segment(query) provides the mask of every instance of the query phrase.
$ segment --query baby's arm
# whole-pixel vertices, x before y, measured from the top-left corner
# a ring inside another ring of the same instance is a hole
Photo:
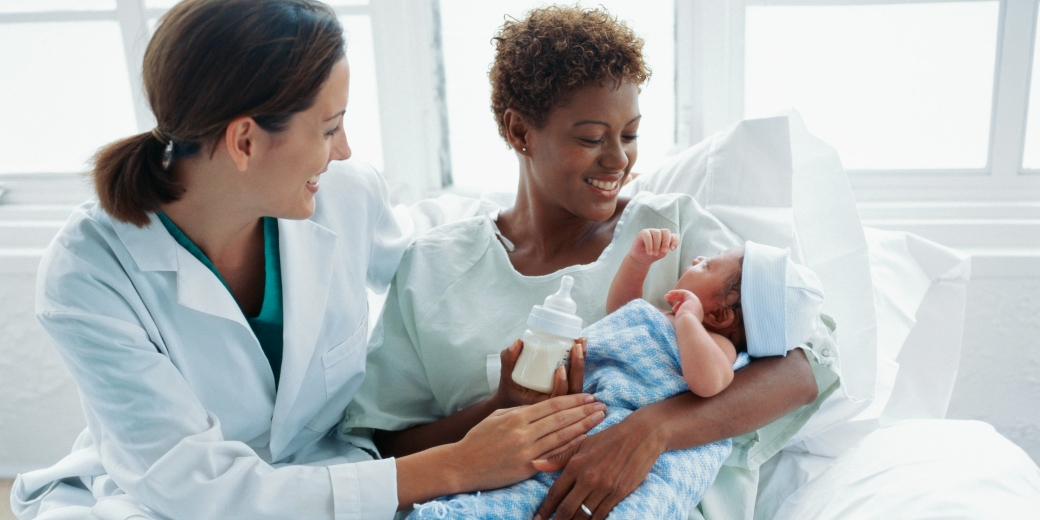
[[[666,300],[673,305],[676,332],[683,376],[692,392],[701,397],[710,397],[719,393],[727,387],[733,379],[733,371],[732,366],[736,357],[736,350],[731,341],[720,335],[707,331],[703,325],[703,310],[700,300],[693,293],[683,290],[673,290],[665,295]]]
[[[608,293],[606,309],[608,315],[631,301],[642,297],[642,292],[646,277],[653,262],[665,257],[669,252],[677,248],[679,243],[679,237],[666,229],[642,229],[634,241],[631,249],[622,262],[613,280]]]

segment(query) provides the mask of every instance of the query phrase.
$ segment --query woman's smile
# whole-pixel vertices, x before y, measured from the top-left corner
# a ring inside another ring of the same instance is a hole
[[[585,177],[584,180],[587,185],[593,190],[593,192],[605,198],[612,199],[616,197],[620,190],[622,177],[611,179],[598,179],[589,177]]]

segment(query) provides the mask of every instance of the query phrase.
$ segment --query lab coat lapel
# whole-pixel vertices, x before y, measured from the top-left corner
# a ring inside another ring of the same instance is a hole
[[[203,313],[214,315],[240,324],[248,328],[248,324],[235,299],[213,272],[177,243],[154,214],[150,214],[150,225],[141,227],[113,220],[112,225],[116,232],[141,271],[175,271],[177,283],[177,302],[181,305]]]
[[[189,252],[182,247],[177,247],[176,256],[178,264],[177,283],[177,298],[179,304],[197,311],[217,316],[238,323],[248,330],[249,326],[241,309],[230,292],[211,270]]]
[[[289,220],[279,219],[279,241],[282,276],[284,339],[282,368],[273,416],[271,451],[277,451],[275,444],[282,445],[290,440],[303,424],[290,424],[287,419],[305,381],[305,377],[312,360],[326,310],[335,258],[336,233],[309,220]]]

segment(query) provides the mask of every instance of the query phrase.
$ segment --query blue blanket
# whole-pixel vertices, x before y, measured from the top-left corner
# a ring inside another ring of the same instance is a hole
[[[590,435],[616,424],[638,408],[689,390],[682,375],[674,327],[660,311],[644,300],[635,300],[587,328],[583,333],[588,340],[584,389],[608,406],[605,420],[591,431]],[[686,519],[708,488],[732,449],[729,439],[694,448],[666,452],[659,458],[642,484],[615,507],[609,517],[617,519],[638,518]],[[449,495],[417,506],[409,518],[428,519],[528,519],[532,517],[559,473],[543,473],[508,487],[483,493]],[[750,358],[741,352],[734,365],[735,369],[745,366]]]

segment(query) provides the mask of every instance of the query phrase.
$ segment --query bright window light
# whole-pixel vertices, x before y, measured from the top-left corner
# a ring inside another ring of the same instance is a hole
[[[1028,112],[1024,153],[1023,168],[1034,170],[1040,169],[1040,37],[1035,37],[1034,47],[1032,76],[1030,86],[1029,108]],[[1040,17],[1037,22],[1040,23]]]
[[[347,57],[351,72],[350,77],[349,98],[345,120],[345,131],[352,150],[352,157],[367,162],[382,172],[384,166],[380,124],[380,113],[378,103],[371,17],[364,15],[352,15],[339,18],[345,30],[347,42]]]
[[[116,0],[0,0],[0,12],[32,12],[55,11],[100,10],[116,10]]]
[[[490,86],[487,74],[494,56],[494,49],[491,39],[503,22],[505,14],[519,19],[531,8],[545,5],[545,1],[523,0],[506,0],[494,2],[483,0],[441,0],[440,6],[453,179],[456,187],[471,192],[516,190],[518,180],[517,158],[499,135],[490,108]],[[640,95],[639,157],[633,171],[650,172],[672,148],[674,139],[674,0],[647,0],[636,2],[617,0],[592,0],[579,2],[586,7],[603,6],[612,14],[625,21],[645,40],[644,55],[653,70],[653,76]]]
[[[747,8],[745,60],[745,116],[751,117],[767,115],[792,106],[800,111],[810,131],[836,148],[849,169],[981,169],[987,167],[993,93],[999,7],[996,1],[959,2],[828,6],[756,6]]]
[[[32,23],[6,24],[0,31],[0,74],[0,129],[0,173],[78,172],[87,170],[87,161],[100,146],[137,132],[122,39],[118,23],[113,21],[92,22]]]

